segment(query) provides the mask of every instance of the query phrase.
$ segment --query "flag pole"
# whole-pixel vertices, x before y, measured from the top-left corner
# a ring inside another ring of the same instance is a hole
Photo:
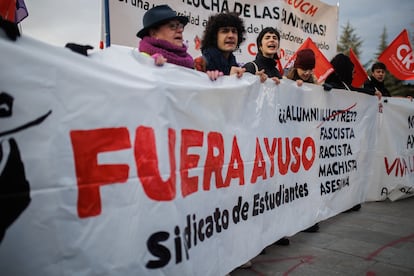
[[[100,11],[101,9],[100,16],[100,35],[99,48],[102,49],[104,49],[104,44],[105,28],[104,11],[104,2],[105,1],[101,0]]]
[[[111,42],[110,37],[110,21],[109,4],[109,0],[104,0],[104,7],[105,25],[105,37],[106,47],[110,47]]]

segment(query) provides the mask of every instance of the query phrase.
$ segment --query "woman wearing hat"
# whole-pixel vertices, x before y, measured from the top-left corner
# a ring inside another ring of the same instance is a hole
[[[192,69],[194,69],[194,61],[190,54],[187,53],[187,47],[183,42],[183,31],[185,26],[188,22],[188,18],[184,16],[180,16],[167,5],[160,5],[152,8],[145,13],[143,19],[143,28],[136,34],[141,40],[139,43],[139,51],[147,54],[153,57],[156,65],[162,66],[166,62]],[[219,72],[207,71],[207,74],[211,80],[215,80],[220,76]]]
[[[296,57],[293,68],[291,68],[287,74],[287,78],[296,81],[298,86],[301,86],[304,82],[309,83],[317,83],[317,80],[313,72],[315,67],[316,61],[314,51],[308,48],[300,50],[296,53]],[[317,232],[319,229],[319,224],[317,223],[312,226],[302,231],[303,232]]]
[[[293,68],[287,73],[287,78],[296,81],[298,86],[302,86],[303,82],[312,83],[317,83],[316,77],[314,76],[313,71],[314,70],[316,61],[314,52],[310,49],[306,48],[299,51],[297,53]]]
[[[194,67],[194,62],[192,57],[187,52],[187,47],[183,42],[183,31],[185,26],[188,22],[188,17],[180,16],[167,5],[160,5],[152,8],[145,13],[143,19],[143,28],[136,34],[141,40],[139,43],[139,51],[147,54],[153,57],[157,65],[161,65],[167,62],[193,69]]]

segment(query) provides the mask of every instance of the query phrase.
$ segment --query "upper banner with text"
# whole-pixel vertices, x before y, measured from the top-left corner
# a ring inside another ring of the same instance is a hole
[[[245,63],[253,60],[257,52],[256,43],[257,36],[262,29],[269,26],[277,28],[281,34],[280,53],[282,65],[286,63],[303,42],[310,37],[329,60],[336,54],[338,23],[338,7],[329,5],[319,1],[271,0],[250,1],[246,0],[235,1],[219,0],[203,0],[199,1],[189,0],[174,0],[167,3],[180,14],[189,17],[189,22],[184,31],[184,37],[189,48],[189,52],[194,58],[201,55],[200,44],[209,15],[227,11],[238,12],[245,23],[246,31],[246,39],[235,53],[238,62]],[[142,21],[143,16],[147,10],[157,5],[165,4],[165,1],[155,0],[149,1],[109,0],[111,43],[133,47],[137,47],[139,39],[135,35],[143,26]]]

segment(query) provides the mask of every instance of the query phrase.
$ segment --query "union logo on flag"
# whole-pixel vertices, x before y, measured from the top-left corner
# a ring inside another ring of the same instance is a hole
[[[414,58],[412,48],[409,40],[408,33],[405,28],[391,43],[383,52],[378,58],[378,60],[384,63],[387,67],[388,71],[398,79],[403,80],[414,80]]]

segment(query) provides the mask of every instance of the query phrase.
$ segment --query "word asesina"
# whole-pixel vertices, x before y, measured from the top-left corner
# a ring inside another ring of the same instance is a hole
[[[303,138],[298,137],[288,138],[277,137],[260,139],[256,138],[255,149],[247,149],[248,153],[254,151],[254,160],[243,160],[237,137],[233,136],[231,149],[227,149],[230,156],[225,161],[225,146],[223,134],[218,132],[210,132],[188,129],[181,129],[180,134],[181,142],[177,151],[177,131],[173,129],[168,129],[168,158],[159,161],[156,145],[155,132],[153,128],[145,126],[138,126],[135,132],[135,142],[131,145],[129,130],[125,127],[85,130],[72,130],[70,134],[73,150],[78,189],[78,216],[82,218],[99,215],[101,211],[101,201],[99,188],[103,185],[125,183],[129,178],[129,164],[98,164],[98,154],[105,152],[117,151],[133,148],[137,175],[148,198],[157,201],[170,201],[176,199],[177,187],[177,178],[179,174],[181,186],[181,193],[183,198],[199,191],[200,187],[205,191],[210,191],[212,178],[217,189],[229,187],[232,181],[244,186],[246,175],[250,176],[249,182],[255,184],[260,177],[264,180],[275,175],[276,169],[279,174],[284,175],[289,172],[296,173],[302,168],[307,171],[312,167],[315,157],[315,141],[310,137]],[[164,180],[166,174],[161,174],[159,170],[159,162],[169,162],[169,174],[168,179]],[[190,175],[191,170],[199,170],[203,170],[202,177]],[[245,163],[251,166],[251,172],[245,168]],[[177,172],[177,162],[180,167]]]

